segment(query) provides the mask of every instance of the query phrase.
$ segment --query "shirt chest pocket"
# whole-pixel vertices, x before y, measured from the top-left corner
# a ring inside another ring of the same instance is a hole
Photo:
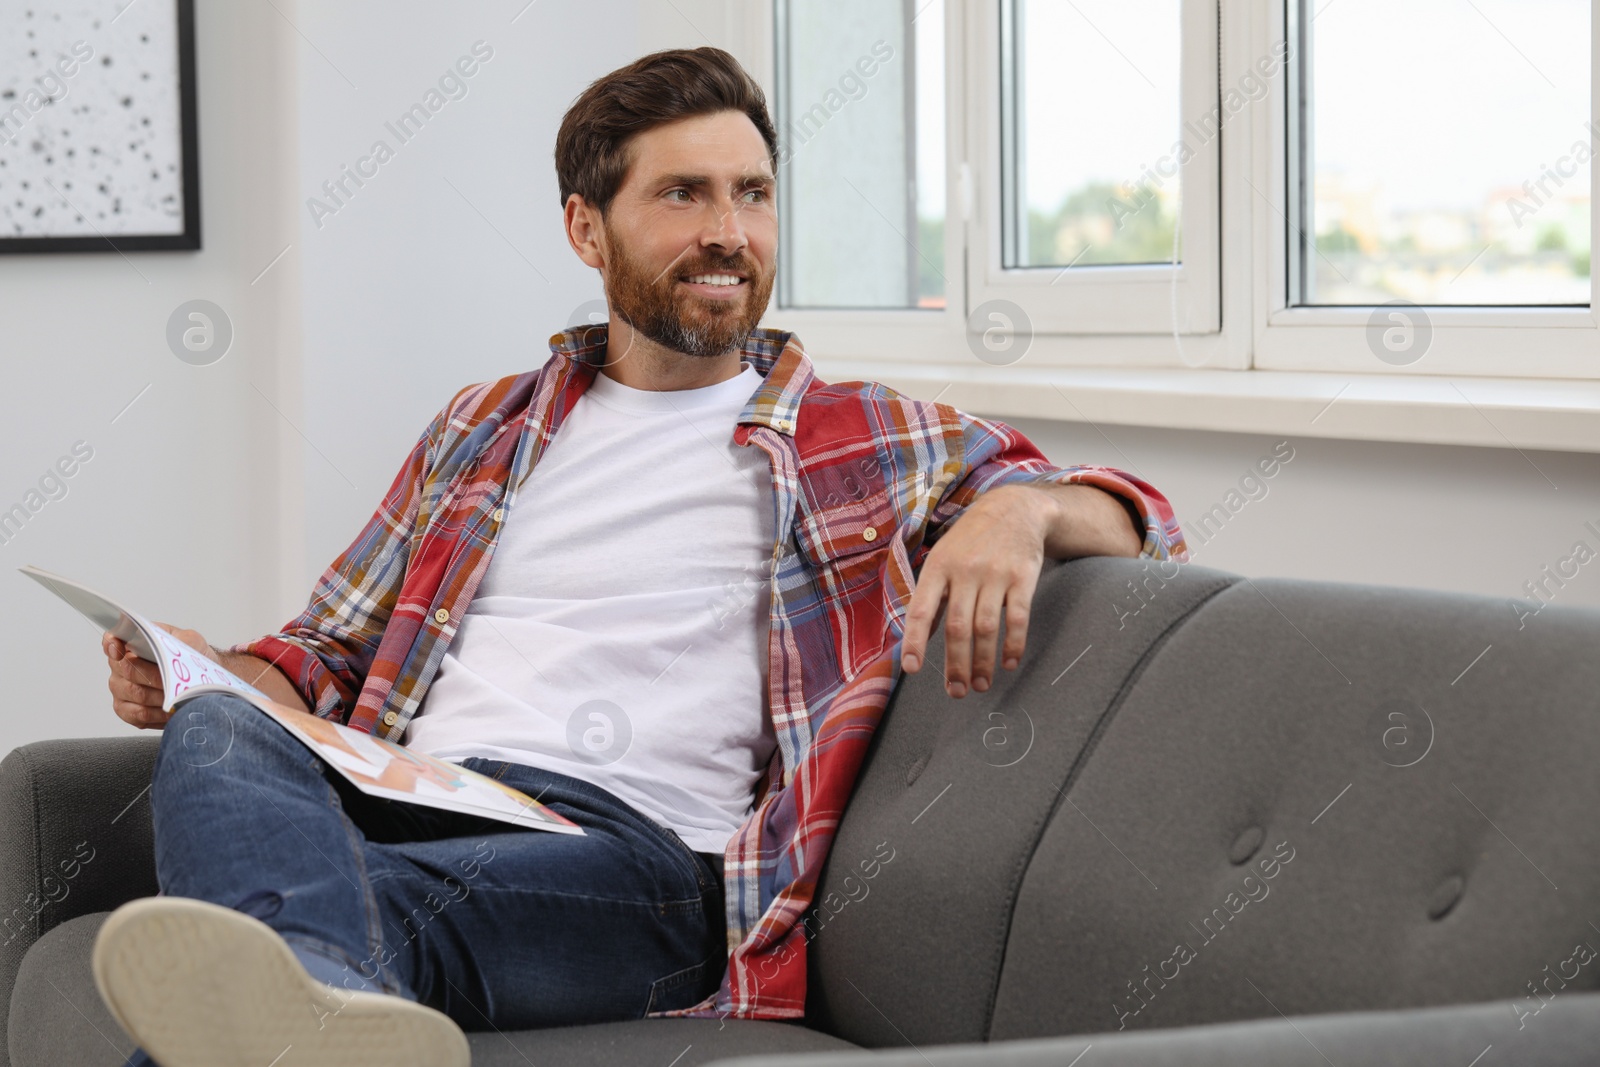
[[[830,625],[840,671],[846,681],[852,679],[879,655],[891,635],[887,579],[894,564],[900,531],[891,489],[879,488],[865,496],[807,512],[794,527],[800,553],[810,568]]]
[[[879,553],[890,546],[896,533],[897,519],[890,488],[879,488],[857,499],[802,512],[795,528],[795,536],[800,550],[814,568],[828,570],[842,568],[853,569],[857,564],[874,560],[881,562]]]

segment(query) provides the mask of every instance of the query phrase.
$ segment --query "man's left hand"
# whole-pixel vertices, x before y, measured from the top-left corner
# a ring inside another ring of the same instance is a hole
[[[924,559],[908,609],[902,654],[903,670],[915,674],[921,667],[928,639],[943,614],[946,640],[945,680],[948,694],[958,699],[969,689],[985,692],[992,683],[1002,611],[1006,634],[1000,660],[1007,671],[1016,669],[1024,649],[1032,601],[1048,547],[1053,558],[1093,554],[1138,555],[1139,542],[1117,497],[1086,485],[1006,485],[982,493],[943,534]]]

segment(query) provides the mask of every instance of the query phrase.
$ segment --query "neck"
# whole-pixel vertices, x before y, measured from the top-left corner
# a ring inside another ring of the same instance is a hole
[[[665,347],[639,333],[614,315],[608,328],[606,360],[600,372],[622,384],[637,389],[655,391],[671,391],[700,388],[733,378],[741,372],[742,349],[736,346],[715,357],[691,356]]]

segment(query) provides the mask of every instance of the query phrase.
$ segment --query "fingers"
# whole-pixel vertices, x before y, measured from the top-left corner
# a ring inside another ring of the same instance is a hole
[[[162,696],[160,691],[114,675],[107,683],[113,698],[113,711],[123,720],[140,728],[163,727],[170,716],[161,708]]]
[[[160,685],[159,669],[152,663],[141,658],[129,648],[126,642],[106,631],[102,636],[102,648],[106,655],[113,674],[129,677],[144,684]]]
[[[992,685],[998,656],[1006,670],[1017,669],[1024,650],[1037,576],[1028,567],[969,580],[956,580],[952,575],[972,574],[976,570],[941,566],[931,557],[922,571],[909,606],[902,650],[902,668],[908,673],[916,673],[926,656],[926,644],[943,616],[946,650],[944,671],[947,693],[958,700],[970,690],[985,693]],[[1003,616],[1005,640],[1002,648],[999,638]]]
[[[122,657],[111,662],[112,675],[133,681],[145,686],[153,687],[159,692],[161,685],[161,679],[159,669],[155,664],[143,659],[133,652],[125,650]]]
[[[108,688],[112,695],[115,703],[126,703],[138,707],[151,707],[159,709],[163,701],[163,692],[159,687],[146,685],[121,675],[113,674],[108,681]]]
[[[947,691],[951,697],[959,699],[967,693],[969,683],[972,649],[974,613],[979,587],[973,580],[951,583],[944,621],[946,650],[945,681]]]
[[[108,689],[111,693],[114,713],[123,720],[142,729],[163,729],[169,716],[162,710],[163,696],[159,670],[155,664],[143,659],[128,648],[126,642],[108,632],[102,634],[102,647],[109,661]]]
[[[1025,647],[1028,625],[1030,618],[1031,590],[1024,591],[1018,585],[1007,595],[1006,608],[1006,637],[1002,653],[1002,666],[1008,670],[1016,670]]]
[[[918,579],[908,608],[902,650],[902,668],[909,673],[917,673],[925,659],[926,645],[935,625],[947,584],[942,568],[925,565]]]
[[[1001,654],[1005,669],[1017,668],[1025,647],[1032,597],[1037,581],[1025,570],[1019,575],[1006,574],[965,583],[952,583],[946,605],[945,633],[946,647],[945,677],[947,692],[959,700],[967,691],[986,692],[992,686],[997,652]],[[1005,643],[1001,652],[999,638],[1002,615],[1005,621]]]
[[[117,701],[113,706],[118,717],[141,729],[164,729],[170,717],[166,712],[157,707],[146,707]]]
[[[1009,588],[1005,582],[989,581],[980,585],[975,599],[972,625],[973,639],[971,654],[971,686],[974,691],[983,692],[989,689],[994,672],[1001,618]]]

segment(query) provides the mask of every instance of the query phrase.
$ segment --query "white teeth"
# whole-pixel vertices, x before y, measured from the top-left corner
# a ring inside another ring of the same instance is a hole
[[[736,276],[724,274],[703,274],[690,277],[686,280],[692,283],[716,285],[738,285],[742,280]]]

